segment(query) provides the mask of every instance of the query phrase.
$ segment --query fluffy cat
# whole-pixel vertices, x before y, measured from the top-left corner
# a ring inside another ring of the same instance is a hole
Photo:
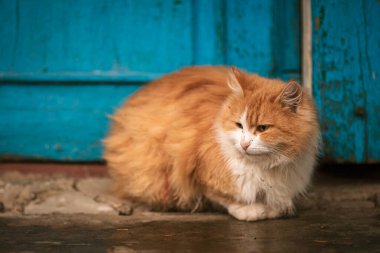
[[[116,194],[131,201],[148,205],[154,210],[202,210],[206,202],[215,203],[222,206],[237,219],[250,221],[277,217],[294,213],[293,201],[296,196],[303,193],[308,186],[313,170],[318,149],[319,129],[315,107],[311,97],[294,81],[287,83],[273,79],[268,79],[233,68],[204,66],[206,67],[188,67],[152,82],[142,88],[130,97],[126,102],[112,117],[112,127],[108,136],[105,140],[105,158],[114,181],[114,189]]]

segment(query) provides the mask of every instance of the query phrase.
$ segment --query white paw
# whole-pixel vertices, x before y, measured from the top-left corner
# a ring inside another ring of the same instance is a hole
[[[267,218],[266,210],[264,205],[259,203],[254,203],[256,204],[246,205],[232,204],[228,206],[228,212],[237,219],[240,220],[250,221],[261,220]]]

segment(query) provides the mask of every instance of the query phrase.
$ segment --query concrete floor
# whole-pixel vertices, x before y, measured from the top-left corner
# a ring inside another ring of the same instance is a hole
[[[344,209],[312,210],[300,212],[299,216],[294,218],[262,221],[249,223],[237,221],[227,215],[207,214],[141,214],[127,217],[104,215],[53,215],[18,217],[1,217],[0,222],[0,252],[118,252],[264,252],[268,253],[275,252],[380,252],[380,209],[364,209],[359,208],[352,210]]]
[[[307,197],[298,201],[298,215],[292,218],[251,222],[240,222],[225,214],[209,213],[188,214],[184,213],[157,213],[138,211],[129,216],[119,216],[116,203],[104,201],[110,180],[104,177],[87,177],[83,178],[52,175],[24,174],[9,172],[0,175],[0,252],[326,252],[380,252],[380,181],[378,176],[366,175],[347,177],[319,174],[315,178],[315,183]]]

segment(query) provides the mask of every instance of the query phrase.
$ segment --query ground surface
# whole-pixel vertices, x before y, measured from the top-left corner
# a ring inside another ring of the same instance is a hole
[[[106,177],[74,177],[58,175],[35,174],[27,175],[16,172],[2,172],[0,179],[0,252],[380,252],[380,182],[377,176],[368,175],[364,176],[345,177],[317,174],[314,185],[307,198],[298,200],[298,215],[292,218],[254,222],[240,222],[225,214],[209,213],[194,214],[178,213],[152,213],[139,210],[128,216],[118,214],[120,209],[119,203],[108,196],[107,191],[111,180]]]

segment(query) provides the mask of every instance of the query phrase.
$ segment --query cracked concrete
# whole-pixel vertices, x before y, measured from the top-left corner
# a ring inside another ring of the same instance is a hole
[[[16,172],[2,173],[0,184],[0,203],[2,203],[3,208],[2,212],[7,214],[22,215],[55,213],[68,214],[82,213],[93,214],[102,213],[117,214],[116,204],[104,203],[103,199],[108,199],[113,197],[107,198],[108,190],[111,180],[108,178],[99,178],[95,177],[87,178],[82,178],[64,177],[56,175],[51,176],[35,174],[23,174]]]
[[[51,213],[72,214],[78,213],[91,214],[104,214],[104,213],[116,215],[121,211],[123,203],[109,195],[109,189],[112,181],[107,177],[71,177],[59,175],[35,174],[24,174],[17,172],[7,172],[1,174],[0,185],[0,212],[4,214],[13,215],[47,214]],[[365,180],[344,180],[323,176],[316,176],[317,180],[306,197],[300,198],[297,202],[298,209],[301,210],[335,208],[373,208],[379,207],[380,191],[380,182]],[[129,214],[131,210],[127,210],[124,214]]]

